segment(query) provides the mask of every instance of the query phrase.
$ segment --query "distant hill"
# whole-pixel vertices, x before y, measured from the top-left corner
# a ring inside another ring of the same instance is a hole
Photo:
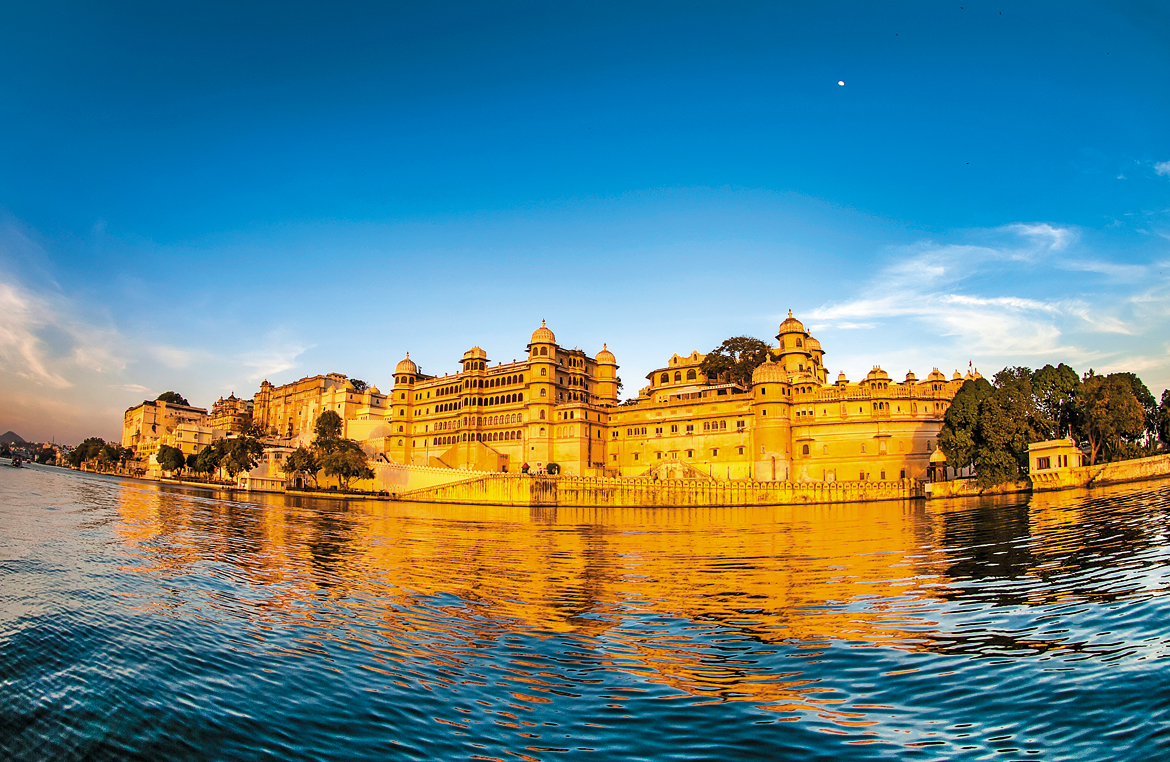
[[[0,436],[0,444],[17,445],[25,445],[30,444],[17,434],[10,430],[1,435]]]

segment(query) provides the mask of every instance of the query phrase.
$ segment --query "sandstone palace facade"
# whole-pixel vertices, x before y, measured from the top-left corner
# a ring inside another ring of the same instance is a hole
[[[898,383],[877,366],[856,384],[841,376],[829,382],[821,344],[791,314],[780,326],[769,360],[756,369],[748,388],[707,378],[701,368],[704,354],[675,355],[648,376],[649,383],[634,400],[619,403],[617,358],[605,347],[594,356],[562,346],[544,324],[533,333],[522,361],[495,364],[479,346],[463,354],[460,373],[435,378],[421,373],[409,356],[398,364],[384,427],[357,426],[387,459],[396,463],[516,471],[524,462],[535,468],[555,461],[567,474],[808,481],[925,479],[947,407],[964,379],[957,371],[950,380],[936,369],[920,381],[910,372]]]
[[[649,382],[634,399],[619,401],[618,359],[605,347],[595,355],[562,346],[544,322],[531,336],[522,361],[495,362],[478,346],[463,353],[457,373],[440,376],[424,374],[409,356],[398,363],[389,393],[334,373],[309,377],[278,387],[265,380],[249,406],[232,403],[232,429],[239,431],[246,415],[255,428],[289,446],[308,443],[317,416],[330,409],[344,420],[345,436],[359,441],[375,461],[443,468],[518,472],[525,463],[535,470],[556,462],[566,475],[790,481],[885,481],[927,478],[945,412],[962,382],[978,373],[946,377],[936,369],[920,380],[911,372],[898,382],[877,366],[859,381],[828,377],[821,345],[791,313],[781,324],[767,361],[755,369],[750,384],[741,385],[707,377],[702,370],[704,354],[674,355],[647,376]],[[124,435],[141,445],[141,421]],[[178,429],[208,427],[207,420],[188,422]],[[199,442],[215,433],[199,429]],[[176,429],[176,441],[192,436]]]

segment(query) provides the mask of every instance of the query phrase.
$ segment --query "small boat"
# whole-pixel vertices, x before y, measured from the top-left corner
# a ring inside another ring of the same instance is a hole
[[[12,455],[10,465],[18,468],[23,467],[23,462],[22,458],[18,455]]]

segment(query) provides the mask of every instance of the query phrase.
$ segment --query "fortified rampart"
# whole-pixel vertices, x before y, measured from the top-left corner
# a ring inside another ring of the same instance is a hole
[[[785,481],[771,482],[704,480],[651,480],[643,478],[621,478],[492,474],[455,483],[396,493],[396,499],[421,502],[522,506],[620,507],[702,507],[822,504],[923,498],[922,484],[914,480],[878,481],[799,482]]]

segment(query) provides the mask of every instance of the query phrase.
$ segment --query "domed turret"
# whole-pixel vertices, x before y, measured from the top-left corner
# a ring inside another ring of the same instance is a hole
[[[545,320],[542,319],[542,323],[540,327],[533,332],[530,342],[531,344],[544,343],[556,343],[555,335],[551,330],[546,327]]]
[[[463,360],[477,359],[487,361],[487,352],[478,346],[474,346],[463,354]]]
[[[888,373],[878,366],[876,366],[866,375],[866,381],[889,381],[890,379]]]
[[[788,374],[779,363],[768,361],[758,366],[753,372],[752,379],[752,384],[786,382],[788,379]]]
[[[961,380],[962,376],[958,370],[955,370],[952,379],[955,380]]]
[[[405,358],[396,365],[395,372],[397,374],[404,374],[417,375],[418,371],[417,365],[409,358],[409,352],[407,352]]]
[[[906,384],[912,384],[917,382],[917,379],[915,375],[912,370],[908,370],[904,382]]]
[[[607,349],[607,345],[603,343],[603,349],[596,354],[595,361],[598,364],[616,364],[616,357]]]
[[[789,333],[805,333],[805,329],[802,323],[794,317],[790,309],[787,318],[780,324],[778,333],[782,335]]]
[[[838,376],[837,382],[836,382],[838,386],[843,386],[848,384],[848,380],[845,373],[841,371]]]

